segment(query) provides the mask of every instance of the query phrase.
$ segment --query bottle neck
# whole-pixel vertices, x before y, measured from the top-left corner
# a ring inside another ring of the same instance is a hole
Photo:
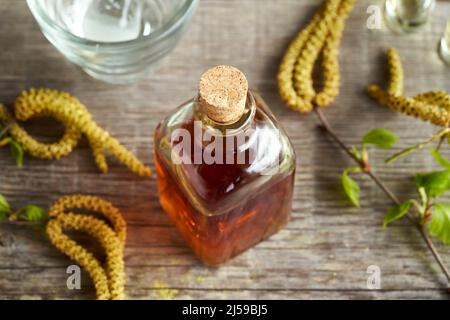
[[[256,112],[256,103],[255,99],[250,91],[248,91],[247,96],[245,109],[241,118],[234,122],[230,123],[220,123],[213,120],[208,117],[202,110],[199,102],[198,97],[195,99],[194,106],[195,121],[201,121],[202,128],[216,134],[216,135],[220,134],[223,136],[230,136],[238,134],[254,127],[254,120]]]

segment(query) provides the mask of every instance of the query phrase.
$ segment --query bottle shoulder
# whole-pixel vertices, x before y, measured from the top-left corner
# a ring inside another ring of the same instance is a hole
[[[263,101],[258,97],[253,117],[250,124],[244,128],[234,128],[232,132],[212,130],[197,120],[194,99],[182,105],[160,123],[156,129],[154,139],[156,159],[179,186],[191,202],[198,210],[207,215],[214,215],[226,212],[230,207],[244,201],[256,193],[262,192],[282,179],[294,173],[296,160],[295,153],[287,136]]]

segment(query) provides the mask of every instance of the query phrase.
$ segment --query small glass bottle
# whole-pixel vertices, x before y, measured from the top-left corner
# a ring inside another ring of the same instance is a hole
[[[443,36],[439,44],[439,51],[441,58],[446,64],[450,66],[450,18],[447,22],[446,28]]]
[[[248,90],[248,83],[243,73],[237,69],[229,66],[219,66],[209,70],[201,77],[198,97],[183,104],[159,124],[154,135],[155,159],[161,205],[200,260],[209,265],[218,265],[251,247],[276,232],[288,222],[291,209],[295,171],[295,153],[289,140],[260,96]]]
[[[413,32],[419,29],[428,23],[435,6],[436,0],[386,0],[385,5],[385,15],[388,26],[393,30],[397,32]]]

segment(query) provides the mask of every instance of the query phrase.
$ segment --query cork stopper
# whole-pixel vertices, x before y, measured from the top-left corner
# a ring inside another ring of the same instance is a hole
[[[244,113],[246,104],[248,88],[248,82],[244,74],[236,68],[229,66],[217,66],[205,72],[200,79],[199,88],[199,101],[202,111],[212,120],[219,123],[228,124],[238,121]]]

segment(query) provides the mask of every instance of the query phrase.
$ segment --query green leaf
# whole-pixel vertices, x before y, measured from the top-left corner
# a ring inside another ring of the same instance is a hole
[[[428,227],[430,234],[441,240],[444,244],[449,245],[450,243],[450,205],[445,204],[435,203],[431,219],[428,225]]]
[[[359,170],[360,169],[356,167],[354,168],[350,168],[345,170],[342,175],[342,185],[346,194],[353,205],[357,207],[360,207],[359,198],[360,200],[360,188],[356,181],[355,181],[349,176],[349,172],[353,172],[357,170]]]
[[[439,164],[444,167],[448,169],[450,169],[450,161],[446,160],[440,153],[436,148],[430,148],[429,150],[432,155]]]
[[[27,205],[22,209],[20,210],[19,217],[21,219],[32,222],[49,220],[48,219],[48,214],[46,210],[40,207],[33,205]]]
[[[357,159],[361,159],[361,154],[357,148],[353,146],[351,148],[351,152]]]
[[[437,171],[425,174],[417,174],[415,179],[416,181],[416,185],[418,189],[423,188],[427,196],[432,197],[437,197],[445,192],[450,190],[450,171],[445,170],[443,171]]]
[[[19,143],[12,139],[9,142],[9,144],[11,152],[12,157],[14,158],[18,166],[21,167],[23,166],[24,156],[24,152],[23,148]]]
[[[384,220],[383,226],[386,227],[388,224],[398,220],[405,216],[409,211],[411,206],[411,202],[409,201],[405,201],[407,202],[404,202],[399,205],[389,209],[387,214],[385,215]]]
[[[0,222],[1,222],[6,219],[9,214],[11,213],[11,209],[9,204],[2,194],[0,194]]]
[[[0,210],[11,211],[10,208],[9,204],[5,198],[1,193],[0,196]]]
[[[377,147],[387,149],[393,147],[396,143],[398,139],[396,135],[392,132],[389,130],[382,128],[379,128],[372,130],[365,134],[363,138],[363,144],[369,144],[377,146]]]
[[[426,206],[428,202],[428,196],[424,187],[419,187],[418,190],[418,192],[420,196],[422,206]],[[421,209],[420,211],[422,211]]]

